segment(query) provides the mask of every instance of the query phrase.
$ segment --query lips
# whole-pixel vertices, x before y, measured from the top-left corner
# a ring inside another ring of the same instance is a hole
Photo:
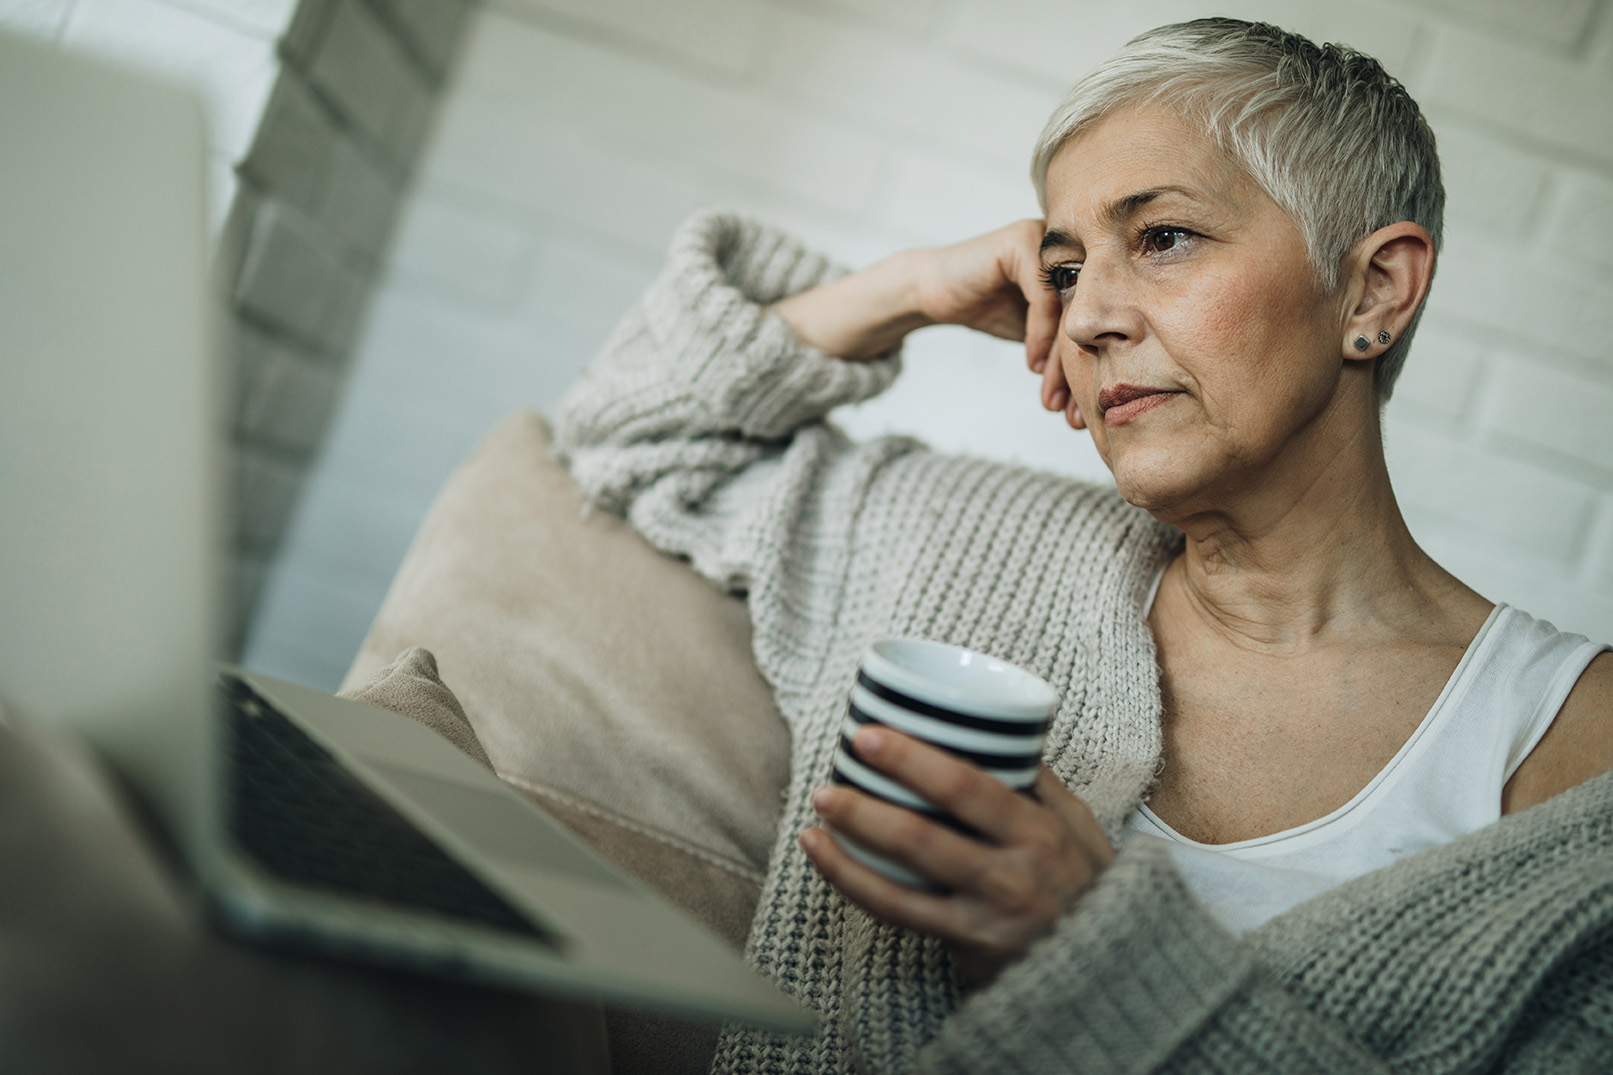
[[[1147,387],[1129,384],[1120,384],[1102,390],[1099,394],[1098,401],[1103,420],[1109,426],[1123,425],[1145,412],[1168,401],[1173,396],[1180,393],[1175,390]]]

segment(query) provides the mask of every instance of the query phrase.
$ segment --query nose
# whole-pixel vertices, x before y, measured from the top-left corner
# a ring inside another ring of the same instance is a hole
[[[1107,257],[1092,257],[1089,253],[1063,313],[1062,326],[1064,334],[1084,352],[1090,354],[1135,340],[1140,336],[1141,316],[1126,268]]]

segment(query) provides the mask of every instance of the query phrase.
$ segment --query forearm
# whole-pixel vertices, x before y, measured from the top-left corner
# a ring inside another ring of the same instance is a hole
[[[895,349],[909,332],[936,322],[920,309],[918,278],[920,259],[913,251],[889,257],[864,270],[789,297],[775,304],[771,309],[791,327],[802,342],[822,352],[849,360],[864,360],[884,355]]]

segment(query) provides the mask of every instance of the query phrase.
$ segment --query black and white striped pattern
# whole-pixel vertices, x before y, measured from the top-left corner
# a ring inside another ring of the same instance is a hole
[[[964,835],[978,838],[978,832],[869,765],[857,752],[853,741],[858,730],[866,724],[885,726],[939,746],[980,767],[1013,789],[1028,792],[1040,767],[1042,745],[1051,720],[1051,711],[1038,719],[984,716],[923,699],[879,681],[865,667],[860,668],[850,695],[833,766],[832,782],[852,787],[881,800],[910,809]],[[923,888],[933,887],[909,871],[837,834],[836,839],[854,858],[896,880]]]

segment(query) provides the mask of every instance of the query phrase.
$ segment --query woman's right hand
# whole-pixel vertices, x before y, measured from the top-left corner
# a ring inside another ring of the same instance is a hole
[[[1042,401],[1046,409],[1063,411],[1071,427],[1084,428],[1078,408],[1073,403],[1055,353],[1062,311],[1061,299],[1045,282],[1039,254],[1045,226],[1041,220],[1022,220],[975,238],[954,245],[914,252],[924,260],[927,272],[919,303],[936,323],[961,324],[1002,338],[1024,340],[1028,367],[1043,376]]]
[[[1038,249],[1045,229],[1040,220],[1021,220],[989,233],[956,244],[910,252],[918,278],[916,292],[918,305],[934,323],[963,325],[1004,339],[1025,340],[1028,365],[1039,371],[1049,355],[1060,312],[1059,299],[1043,283]]]
[[[851,275],[785,299],[773,307],[803,341],[828,353],[855,360],[871,358],[891,351],[909,331],[932,324],[958,324],[1005,339],[1024,340],[1028,367],[1043,375],[1042,400],[1047,409],[1064,410],[1071,424],[1080,428],[1079,414],[1070,405],[1062,370],[1054,354],[1061,312],[1060,299],[1043,281],[1039,253],[1044,225],[1040,220],[1021,220],[980,236],[951,245],[903,252]]]

